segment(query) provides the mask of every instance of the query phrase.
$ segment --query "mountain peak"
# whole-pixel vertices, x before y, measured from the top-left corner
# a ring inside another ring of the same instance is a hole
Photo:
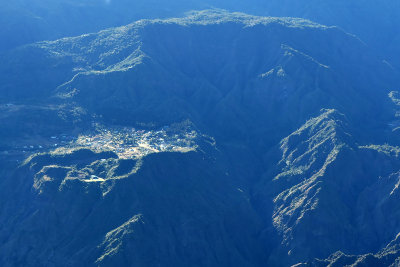
[[[206,10],[186,12],[186,17],[180,18],[175,18],[163,20],[144,20],[137,23],[142,24],[144,21],[152,23],[175,23],[183,25],[195,24],[200,25],[204,25],[226,23],[240,23],[246,26],[266,25],[272,23],[278,23],[290,27],[306,27],[327,28],[327,27],[309,20],[300,18],[282,17],[268,17],[249,15],[244,13],[238,12],[230,12],[226,10],[220,9],[210,9]]]

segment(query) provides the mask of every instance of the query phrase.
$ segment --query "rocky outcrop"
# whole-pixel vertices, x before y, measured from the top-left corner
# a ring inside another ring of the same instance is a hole
[[[380,249],[381,244],[387,244],[400,229],[394,218],[398,215],[397,206],[392,202],[396,197],[398,177],[397,171],[400,167],[398,156],[399,148],[388,146],[359,146],[352,135],[351,130],[344,115],[334,110],[324,110],[321,115],[308,121],[296,131],[281,141],[280,148],[282,155],[275,171],[265,174],[264,182],[256,188],[256,199],[272,199],[271,205],[264,201],[264,213],[272,212],[272,226],[280,237],[270,259],[272,265],[280,265],[293,264],[302,257],[328,257],[327,251],[342,250],[349,254],[376,251]]]

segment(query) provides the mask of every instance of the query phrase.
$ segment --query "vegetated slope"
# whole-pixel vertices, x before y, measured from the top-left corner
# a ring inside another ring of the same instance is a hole
[[[34,0],[30,1],[20,0],[0,3],[0,19],[3,26],[0,31],[1,42],[0,43],[0,50],[7,50],[18,46],[43,40],[53,40],[68,36],[73,36],[85,33],[98,31],[105,28],[119,26],[127,24],[139,19],[160,17],[164,16],[179,15],[184,11],[196,8],[205,8],[205,6],[194,5],[189,1],[180,1],[176,3],[168,4],[155,1],[132,1],[120,0],[116,1],[90,0],[79,1],[73,0],[58,0],[54,1],[42,0]]]
[[[312,255],[327,257],[330,251],[341,250],[350,253],[356,251],[363,253],[378,251],[385,244],[391,241],[400,229],[397,218],[399,208],[395,205],[398,186],[399,151],[398,147],[385,146],[359,146],[353,136],[346,119],[343,115],[334,110],[324,110],[321,115],[308,121],[296,131],[281,141],[280,146],[282,154],[276,169],[265,174],[261,184],[256,187],[255,196],[263,205],[259,206],[268,212],[272,204],[273,213],[272,217],[273,227],[279,232],[276,257],[270,259],[274,265],[284,262],[294,264],[289,258],[308,258]],[[264,200],[273,198],[273,204]]]
[[[370,253],[362,255],[347,255],[340,251],[333,254],[326,259],[315,259],[306,263],[301,263],[296,266],[372,266],[389,266],[391,267],[398,266],[400,262],[400,258],[398,240],[399,236],[397,235],[395,239],[390,242],[387,246],[375,254]]]
[[[378,54],[398,68],[400,67],[399,56],[399,46],[400,36],[397,30],[400,21],[397,15],[400,8],[399,2],[390,0],[378,2],[369,0],[352,1],[338,0],[319,1],[315,0],[310,1],[294,0],[287,0],[285,1],[267,1],[264,5],[265,15],[274,16],[282,16],[301,17],[315,21],[325,25],[336,25],[349,32],[358,36],[370,47]]]
[[[241,1],[235,0],[225,2],[210,0],[205,1],[193,0],[175,0],[171,1],[145,0],[138,0],[134,1],[124,0],[47,0],[17,0],[10,2],[6,2],[0,3],[0,21],[4,27],[0,28],[0,51],[11,49],[21,45],[46,40],[53,40],[64,37],[73,36],[90,32],[95,32],[106,28],[119,26],[128,24],[140,19],[163,18],[175,16],[183,16],[185,12],[210,8],[221,8],[230,9],[236,11],[255,11],[258,9],[252,8],[246,8]],[[260,5],[259,1],[252,1]]]
[[[43,40],[52,40],[63,37],[98,31],[105,28],[125,25],[139,19],[181,16],[187,11],[211,8],[219,8],[265,16],[299,17],[309,19],[327,25],[336,25],[353,34],[357,35],[381,56],[399,68],[399,48],[400,36],[397,30],[400,24],[398,16],[400,5],[397,0],[389,0],[378,2],[371,0],[349,1],[342,0],[312,1],[297,0],[271,1],[250,0],[245,2],[236,0],[227,1],[203,0],[191,0],[155,1],[101,0],[97,1],[91,0],[80,1],[62,0],[47,1],[27,0],[0,3],[0,18],[3,26],[0,32],[0,50],[10,49],[25,44]]]
[[[216,138],[216,147],[200,146],[197,152],[156,154],[143,158],[143,166],[132,161],[125,173],[114,174],[122,162],[113,154],[99,156],[87,150],[56,156],[50,154],[35,156],[18,169],[2,178],[2,197],[0,232],[3,265],[51,263],[121,265],[139,264],[162,265],[212,265],[262,266],[268,264],[285,266],[318,257],[323,258],[338,250],[351,254],[375,252],[384,247],[400,231],[396,223],[383,231],[379,231],[390,217],[381,215],[380,201],[366,201],[370,188],[377,187],[375,199],[387,199],[386,212],[396,215],[396,194],[388,195],[381,176],[391,183],[399,169],[397,154],[398,137],[389,124],[396,122],[395,106],[387,95],[399,85],[395,71],[376,57],[361,41],[335,27],[326,27],[303,19],[257,17],[218,11],[202,11],[181,19],[147,20],[93,34],[24,46],[2,55],[0,60],[9,63],[0,67],[0,90],[5,110],[2,120],[12,127],[11,120],[31,110],[40,129],[21,129],[17,136],[22,140],[31,132],[44,137],[47,131],[63,133],[73,127],[83,132],[94,122],[123,126],[152,125],[158,127],[188,119],[203,132]],[[4,140],[13,139],[15,133],[3,131]],[[369,145],[385,143],[389,139],[393,146]],[[45,125],[53,111],[52,125]],[[86,174],[77,178],[75,171]]]
[[[2,68],[3,78],[0,85],[3,101],[45,101],[50,94],[57,95],[59,101],[50,103],[67,106],[64,113],[70,113],[72,102],[83,108],[76,112],[102,115],[108,121],[121,122],[132,121],[138,117],[143,121],[169,122],[189,117],[198,124],[206,120],[210,128],[218,127],[244,135],[249,132],[274,130],[269,126],[276,125],[276,143],[282,136],[282,129],[288,134],[304,121],[324,107],[334,107],[346,113],[350,112],[368,124],[374,122],[371,118],[365,119],[364,112],[368,112],[376,119],[393,111],[383,104],[389,101],[386,91],[394,86],[394,73],[389,66],[376,60],[365,46],[355,38],[334,27],[329,28],[300,19],[265,18],[219,12],[199,12],[182,19],[142,21],[127,26],[73,38],[62,39],[54,42],[44,42],[20,48],[3,56],[1,60],[10,63]],[[278,112],[282,117],[275,116],[271,111]],[[353,104],[355,98],[358,102],[357,108]]]
[[[230,265],[237,264],[249,266],[262,259],[262,245],[250,247],[261,226],[244,193],[231,186],[223,166],[208,155],[201,152],[182,153],[164,153],[146,157],[143,161],[133,162],[130,167],[111,153],[96,154],[90,151],[81,149],[65,154],[39,155],[29,159],[10,183],[17,188],[9,188],[7,196],[15,194],[31,203],[21,207],[20,203],[15,203],[12,196],[8,200],[8,207],[13,209],[2,215],[1,247],[2,255],[0,262],[2,266],[26,265],[24,266],[49,265],[82,266],[86,264],[100,266],[122,265],[126,266],[141,265],[213,265],[217,264]],[[86,173],[80,177],[78,173]]]

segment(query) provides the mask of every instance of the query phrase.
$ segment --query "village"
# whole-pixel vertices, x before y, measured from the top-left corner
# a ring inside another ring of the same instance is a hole
[[[72,147],[87,147],[97,152],[104,151],[112,151],[118,155],[121,159],[135,159],[140,158],[152,153],[167,152],[186,152],[195,150],[197,146],[196,145],[197,132],[191,129],[170,130],[168,125],[158,130],[138,130],[134,128],[124,127],[105,128],[99,127],[94,134],[81,135],[67,146]]]
[[[181,125],[165,126],[157,130],[141,129],[137,129],[130,127],[105,127],[94,123],[94,127],[90,130],[77,136],[66,134],[61,134],[38,139],[34,142],[27,141],[0,151],[0,156],[17,156],[22,154],[26,156],[36,153],[47,152],[61,148],[71,149],[80,148],[88,148],[96,152],[105,151],[112,151],[118,155],[120,159],[137,159],[152,153],[167,152],[186,152],[196,150],[196,140],[198,133],[190,127]]]

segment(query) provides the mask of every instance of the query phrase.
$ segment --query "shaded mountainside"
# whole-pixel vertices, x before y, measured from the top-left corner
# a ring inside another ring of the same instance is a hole
[[[400,24],[400,20],[397,15],[400,9],[400,3],[394,0],[390,0],[378,2],[371,0],[348,1],[344,0],[331,0],[323,1],[313,0],[309,1],[303,0],[286,0],[282,1],[266,1],[262,9],[266,13],[263,15],[274,16],[280,16],[301,17],[315,21],[325,25],[335,25],[359,37],[380,56],[398,68],[400,67],[399,54],[400,53],[399,46],[400,36],[397,29]]]
[[[182,19],[142,21],[123,27],[92,34],[50,42],[44,42],[20,48],[3,56],[1,61],[10,63],[1,67],[2,79],[0,86],[3,102],[24,101],[29,104],[32,100],[46,103],[49,95],[55,96],[50,103],[71,122],[96,114],[108,122],[125,124],[137,120],[165,124],[189,118],[197,125],[226,131],[223,138],[234,135],[250,139],[247,133],[268,134],[278,143],[283,133],[287,134],[322,108],[336,108],[367,127],[374,123],[384,124],[383,119],[392,115],[391,106],[384,104],[390,101],[385,94],[397,84],[394,80],[395,74],[387,65],[379,62],[359,40],[334,27],[327,27],[299,19],[262,18],[245,15],[211,11],[197,13]],[[355,98],[358,102],[357,108],[353,104]],[[371,114],[367,120],[365,113]]]
[[[334,250],[369,252],[379,250],[382,244],[387,244],[398,233],[400,226],[397,221],[398,209],[396,193],[398,188],[398,174],[392,171],[400,169],[399,152],[398,147],[382,146],[359,146],[354,139],[343,115],[334,110],[326,110],[319,116],[310,120],[295,132],[281,141],[282,157],[278,163],[276,169],[265,174],[262,184],[256,187],[255,198],[259,200],[266,214],[270,213],[271,204],[264,200],[273,199],[272,207],[273,211],[272,218],[273,226],[279,234],[280,245],[276,245],[277,249],[277,258],[271,258],[273,265],[283,262],[282,257],[292,264],[291,258],[297,259],[305,255],[326,257]]]
[[[23,208],[13,201],[13,197],[8,198],[8,206],[15,208],[2,215],[1,247],[2,255],[0,262],[2,266],[12,266],[23,265],[27,266],[61,264],[68,266],[97,265],[101,266],[122,265],[126,266],[143,265],[157,265],[172,266],[178,264],[199,266],[220,264],[225,265],[237,264],[250,266],[256,262],[263,262],[262,244],[256,245],[253,240],[261,226],[248,201],[248,195],[229,185],[229,179],[233,178],[227,175],[225,169],[214,159],[200,152],[191,152],[187,154],[173,153],[163,153],[146,157],[142,162],[130,163],[117,159],[115,154],[109,153],[96,154],[88,150],[78,150],[65,154],[39,155],[29,159],[10,183],[15,188],[10,188],[6,196],[15,194],[31,203]],[[33,181],[20,181],[34,177]],[[78,176],[79,171],[86,175]]]
[[[398,173],[400,169],[398,125],[397,73],[358,39],[336,27],[329,27],[301,19],[259,17],[213,10],[190,13],[186,18],[143,20],[125,26],[85,35],[23,46],[1,55],[0,78],[0,130],[2,151],[0,158],[0,249],[0,266],[26,265],[111,266],[157,265],[166,266],[286,266],[319,258],[326,258],[337,251],[344,251],[337,257],[379,252],[400,232],[398,220]],[[170,129],[172,124],[188,120],[200,134],[193,149],[177,153],[161,149],[166,145],[175,147],[185,141]],[[163,138],[156,137],[145,142],[149,132],[161,128],[175,137],[176,144],[166,144]],[[84,139],[86,147],[69,147],[64,138]],[[123,158],[131,150],[141,157]],[[48,145],[37,153],[39,141]],[[106,149],[102,153],[94,149],[100,144]]]
[[[340,251],[333,254],[328,258],[324,260],[318,259],[305,263],[299,264],[295,266],[372,266],[387,266],[394,267],[400,264],[399,238],[398,234],[395,239],[388,244],[384,249],[375,254],[353,255],[347,255]]]
[[[16,1],[0,3],[0,23],[5,26],[0,29],[0,51],[14,48],[18,46],[38,41],[49,40],[91,32],[95,32],[105,28],[125,25],[139,19],[144,19],[177,16],[182,16],[185,12],[210,8],[219,8],[265,16],[299,17],[309,19],[327,25],[336,25],[359,37],[378,54],[395,66],[399,67],[399,48],[400,36],[397,30],[400,24],[398,14],[400,10],[400,3],[396,0],[387,0],[379,2],[371,0],[348,1],[344,0],[328,0],[324,1],[312,0],[273,0],[269,1],[251,0],[245,2],[237,0],[189,0],[158,1],[154,0],[138,0],[134,1],[124,0],[86,0],[82,1],[72,0],[16,0]]]

